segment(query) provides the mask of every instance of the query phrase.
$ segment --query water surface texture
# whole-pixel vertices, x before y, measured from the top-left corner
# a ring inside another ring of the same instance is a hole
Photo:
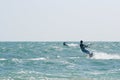
[[[0,80],[120,80],[120,42],[86,42],[84,43],[89,45],[88,51],[89,50],[94,53],[94,56],[91,58],[89,58],[86,54],[82,53],[79,47],[79,42],[68,42],[68,45],[70,46],[63,46],[63,42],[0,42]]]

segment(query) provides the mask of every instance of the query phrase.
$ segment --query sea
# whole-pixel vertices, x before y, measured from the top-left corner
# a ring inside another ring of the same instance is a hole
[[[62,41],[50,42],[34,42],[30,41],[32,42],[0,42],[0,80],[120,80],[120,42],[116,42],[98,41],[88,41],[83,43],[87,45],[88,45],[88,50],[93,53],[93,57],[90,57],[86,54],[81,51],[79,46],[79,42],[75,42],[69,41],[67,42],[68,46],[64,46]]]

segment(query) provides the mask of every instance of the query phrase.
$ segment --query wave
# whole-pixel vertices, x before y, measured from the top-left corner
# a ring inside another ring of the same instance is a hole
[[[120,55],[116,54],[110,54],[102,52],[95,52],[92,58],[93,59],[108,59],[106,60],[111,59],[120,59]]]
[[[12,59],[0,58],[0,61],[10,60],[14,62],[19,62],[27,60],[35,61],[42,60],[46,60],[48,59],[44,58],[40,57],[42,58],[36,58],[24,59],[12,58]]]

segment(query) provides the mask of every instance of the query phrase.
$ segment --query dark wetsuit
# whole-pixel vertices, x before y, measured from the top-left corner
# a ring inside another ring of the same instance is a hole
[[[89,47],[81,43],[80,46],[80,47],[82,51],[83,52],[87,54],[90,54],[90,52],[84,48]]]
[[[65,46],[69,46],[65,43],[67,42],[63,42],[64,47]]]

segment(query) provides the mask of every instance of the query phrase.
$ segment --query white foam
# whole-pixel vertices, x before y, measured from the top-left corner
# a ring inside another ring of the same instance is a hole
[[[36,61],[41,60],[46,60],[46,58],[30,58],[32,59],[27,59],[30,60]]]
[[[0,58],[1,61],[6,60],[8,59],[2,58]]]
[[[110,54],[102,52],[95,52],[93,55],[92,59],[120,59],[120,55],[116,54]]]
[[[23,62],[22,59],[14,58],[11,60],[16,63],[22,63]]]
[[[70,44],[66,44],[71,47],[76,47],[80,45],[72,43]]]

